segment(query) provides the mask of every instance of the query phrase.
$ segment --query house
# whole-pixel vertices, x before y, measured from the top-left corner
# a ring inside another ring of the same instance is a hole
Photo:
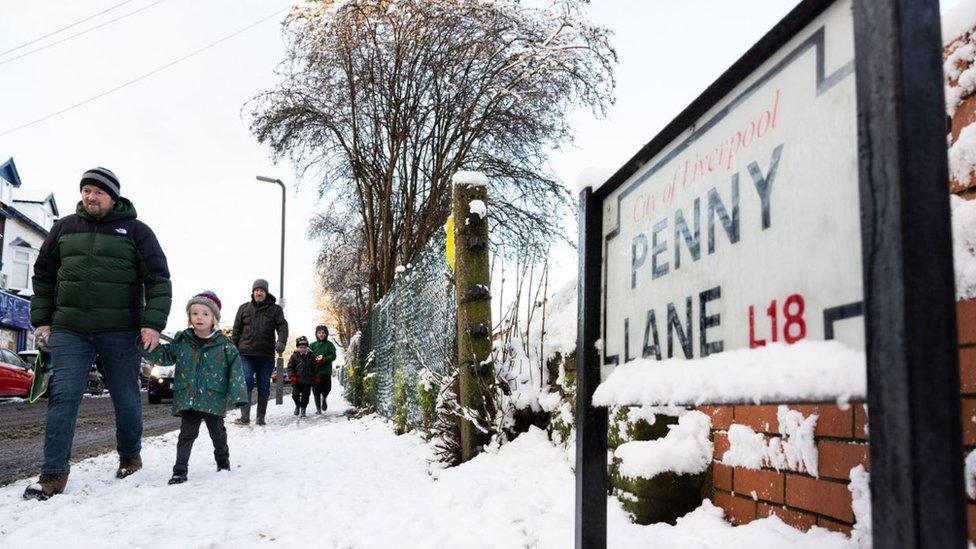
[[[59,215],[57,205],[52,193],[33,191],[21,188],[22,183],[13,158],[0,165],[0,347],[16,350],[33,347],[32,327],[29,322],[29,298],[33,293],[32,281],[33,267],[42,244]]]

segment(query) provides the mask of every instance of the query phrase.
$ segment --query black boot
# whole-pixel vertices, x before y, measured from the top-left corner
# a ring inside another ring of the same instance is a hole
[[[187,475],[184,473],[174,473],[171,478],[168,482],[169,485],[174,485],[183,483],[187,481]]]
[[[298,416],[300,412],[300,408],[297,404],[294,411],[294,415]]]
[[[256,425],[265,425],[265,418],[268,401],[268,398],[263,398],[259,396],[258,398],[256,418]]]
[[[306,417],[306,409],[304,408],[302,408],[300,412],[300,417]]]
[[[217,464],[217,470],[218,472],[223,470],[230,471],[231,467],[229,461],[229,460],[225,461],[218,461]]]

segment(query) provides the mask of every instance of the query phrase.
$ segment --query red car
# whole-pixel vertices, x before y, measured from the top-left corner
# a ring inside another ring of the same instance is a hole
[[[25,362],[15,354],[5,349],[0,349],[0,397],[26,397],[29,393],[31,385],[33,381],[33,373]]]

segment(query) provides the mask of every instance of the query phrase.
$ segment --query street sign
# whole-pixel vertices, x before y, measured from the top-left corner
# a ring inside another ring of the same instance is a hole
[[[865,351],[867,359],[873,530],[875,547],[962,547],[965,537],[960,410],[938,3],[903,0],[804,0],[599,189],[584,189],[580,196],[580,251],[577,400],[576,547],[606,547],[607,409],[592,407],[593,392],[611,368],[634,359],[689,359],[776,342],[838,339],[849,347]]]
[[[614,365],[638,358],[700,358],[723,351],[807,339],[831,339],[842,335],[847,346],[863,351],[863,321],[838,322],[861,312],[862,298],[859,190],[857,183],[857,159],[853,27],[850,0],[835,2],[697,118],[696,122],[657,152],[603,200],[604,282],[602,338],[604,373]]]

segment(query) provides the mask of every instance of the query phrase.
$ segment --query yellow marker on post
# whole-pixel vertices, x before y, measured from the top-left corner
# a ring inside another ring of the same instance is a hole
[[[454,216],[450,215],[447,219],[444,229],[446,233],[446,258],[449,266],[453,272],[455,269],[455,225]]]

